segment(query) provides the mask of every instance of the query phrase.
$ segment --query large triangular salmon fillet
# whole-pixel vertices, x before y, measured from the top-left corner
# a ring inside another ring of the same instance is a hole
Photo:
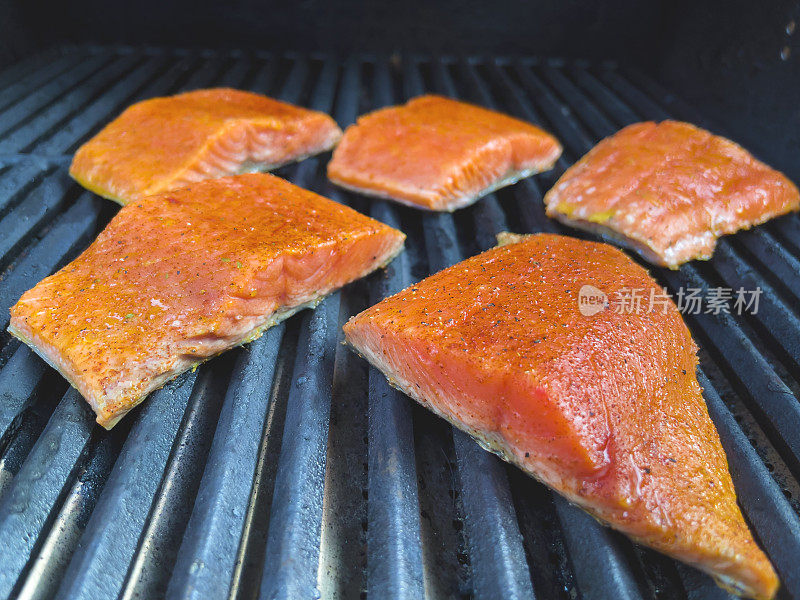
[[[800,194],[796,186],[781,173],[757,160],[739,145],[688,123],[664,121],[633,124],[600,142],[586,155],[566,171],[544,198],[548,215],[572,226],[602,234],[637,251],[650,262],[675,269],[685,262],[696,259],[706,260],[712,256],[718,237],[757,225],[775,217],[800,208]]]
[[[738,507],[726,457],[708,412],[696,376],[696,347],[675,305],[645,270],[612,246],[542,233],[518,239],[450,267],[350,318],[344,329],[348,343],[387,376],[391,384],[476,438],[483,446],[526,471],[612,527],[649,546],[703,569],[733,592],[771,599],[779,585],[772,567],[752,537]],[[645,300],[639,313],[614,300],[627,289],[639,289]],[[650,310],[650,289],[656,302]]]
[[[313,306],[333,290],[386,264],[403,248],[404,234],[332,201],[267,174],[250,174],[206,181],[129,204],[118,213],[93,244],[75,260],[25,293],[12,310],[9,330],[56,368],[83,394],[97,414],[97,422],[108,429],[152,391],[203,360],[232,347],[255,339],[266,329],[304,307]]]
[[[337,185],[369,195],[391,199],[414,207],[442,211],[451,211],[468,205],[494,190],[536,173],[550,169],[561,154],[561,146],[553,136],[531,124],[488,109],[436,95],[425,95],[413,99],[404,105],[381,109],[360,117],[355,125],[348,127],[328,166],[328,177]]]
[[[146,196],[181,187],[201,180],[249,172],[269,170],[330,149],[338,142],[342,132],[332,118],[326,114],[284,103],[262,95],[228,88],[214,88],[149,99],[132,105],[76,151],[69,173],[82,185],[102,196],[123,204]]]

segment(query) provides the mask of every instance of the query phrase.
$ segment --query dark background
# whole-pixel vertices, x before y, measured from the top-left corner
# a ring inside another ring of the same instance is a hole
[[[334,52],[421,52],[438,54],[523,55],[614,60],[638,66],[701,110],[704,115],[724,125],[725,131],[763,158],[798,179],[800,172],[800,31],[791,31],[800,28],[800,0],[744,1],[541,0],[480,2],[475,0],[371,0],[306,0],[284,3],[237,0],[214,2],[198,0],[115,2],[96,0],[0,0],[0,66],[47,45],[68,42],[82,42],[190,47],[225,47]]]

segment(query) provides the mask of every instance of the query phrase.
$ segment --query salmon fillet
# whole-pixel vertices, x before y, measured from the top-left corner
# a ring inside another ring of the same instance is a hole
[[[441,211],[450,211],[467,206],[486,194],[536,173],[550,169],[561,154],[561,147],[556,139],[536,126],[487,109],[439,96],[428,95],[415,98],[404,105],[382,109],[360,117],[355,125],[348,127],[328,166],[328,177],[338,185],[364,194],[386,198],[415,207]]]
[[[11,311],[10,332],[30,346],[77,388],[93,407],[100,425],[110,428],[149,393],[209,357],[258,337],[264,330],[304,307],[315,306],[325,295],[387,263],[402,249],[405,236],[400,232],[327,199],[266,174],[250,174],[211,180],[137,201],[123,208],[84,254],[25,293]]]
[[[646,271],[613,246],[556,235],[539,234],[525,237],[511,236],[511,243],[485,252],[429,277],[351,318],[344,328],[347,342],[387,376],[391,384],[477,439],[486,448],[523,469],[599,519],[639,542],[703,569],[731,592],[771,599],[779,585],[775,572],[751,535],[739,509],[724,450],[706,408],[696,376],[696,347],[675,305],[667,299],[639,312],[618,310],[615,293],[634,288],[664,293]],[[609,295],[593,315],[578,308],[587,284]]]
[[[665,121],[634,124],[603,140],[566,172],[544,198],[548,215],[572,226],[602,234],[637,251],[651,263],[675,269],[685,262],[696,259],[709,260],[720,236],[748,228],[799,208],[800,198],[797,187],[781,173],[760,162],[737,144],[687,123]]]
[[[87,189],[123,205],[146,196],[182,187],[201,180],[248,172],[265,171],[331,149],[339,140],[342,132],[330,116],[252,93],[228,88],[216,88],[189,92],[169,97],[154,98],[132,105],[77,151],[70,167],[70,175]]]

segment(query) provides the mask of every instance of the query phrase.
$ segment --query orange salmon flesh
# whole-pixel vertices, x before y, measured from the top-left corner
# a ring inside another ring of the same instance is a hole
[[[550,169],[561,154],[561,147],[554,137],[533,125],[497,112],[440,96],[428,95],[415,98],[404,105],[382,109],[360,117],[355,125],[348,127],[328,166],[328,177],[338,185],[364,194],[386,198],[418,208],[442,211],[451,211],[468,205],[494,190],[536,173]]]
[[[477,439],[483,446],[526,471],[602,521],[638,541],[710,573],[725,588],[758,598],[772,598],[778,586],[777,575],[753,538],[738,506],[725,454],[707,410],[696,376],[696,347],[674,303],[628,314],[607,303],[591,316],[579,308],[582,286],[591,284],[611,297],[625,289],[662,290],[646,271],[610,245],[547,234],[506,236],[508,243],[450,267],[386,299],[349,320],[344,329],[347,342],[388,377],[391,384]]]
[[[330,149],[338,142],[342,132],[332,118],[323,113],[298,107],[257,94],[225,88],[191,91],[171,97],[153,98],[133,105],[77,150],[70,169],[71,176],[87,189],[123,205],[146,196],[182,187],[202,180],[240,173],[269,170]]]
[[[258,337],[264,330],[306,306],[313,306],[330,292],[383,266],[403,249],[404,234],[323,197],[266,174],[250,174],[204,181],[189,187],[139,200],[123,208],[89,248],[72,262],[25,293],[11,311],[10,332],[29,345],[77,388],[95,410],[98,423],[109,428],[155,389],[209,357]]]
[[[665,121],[660,123],[647,122],[631,125],[602,141],[567,171],[544,197],[548,215],[572,226],[603,234],[635,250],[651,263],[675,269],[689,260],[710,258],[720,236],[748,228],[800,208],[800,196],[797,187],[782,174],[757,160],[734,142],[686,123]]]

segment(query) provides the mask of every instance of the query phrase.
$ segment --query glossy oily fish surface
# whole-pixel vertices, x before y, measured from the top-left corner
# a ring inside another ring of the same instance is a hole
[[[101,425],[110,428],[150,392],[208,357],[259,336],[264,330],[303,307],[313,306],[329,292],[384,265],[403,248],[404,234],[328,199],[266,174],[251,174],[205,181],[189,187],[137,201],[123,208],[85,253],[23,295],[11,311],[11,331],[58,369],[89,401]]]
[[[682,263],[696,259],[710,259],[719,236],[751,227],[800,207],[800,195],[796,186],[781,173],[760,162],[737,144],[687,123],[664,121],[660,123],[647,122],[631,125],[601,142],[565,173],[544,198],[548,215],[570,225],[607,235],[617,241],[636,250],[654,264],[676,268]]]
[[[725,455],[698,386],[696,347],[676,307],[668,300],[632,312],[613,300],[626,289],[662,291],[648,273],[613,246],[546,234],[508,238],[511,243],[458,263],[383,301],[352,318],[344,328],[348,342],[405,393],[477,438],[484,446],[538,478],[598,518],[642,543],[706,570],[727,588],[760,598],[771,598],[778,584],[775,573],[751,535],[739,509]],[[589,311],[582,297],[600,298]]]
[[[228,88],[216,88],[189,92],[173,96],[154,98],[132,105],[77,151],[70,169],[71,176],[88,189],[122,204],[150,195],[182,187],[201,180],[247,172],[268,170],[333,148],[342,132],[329,115],[275,100],[262,95]]]
[[[561,147],[555,138],[536,126],[494,111],[440,96],[427,95],[415,98],[404,105],[385,108],[360,117],[355,125],[348,128],[328,167],[328,176],[336,184],[365,194],[391,199],[411,206],[433,210],[450,211],[466,206],[495,189],[511,184],[520,179],[551,168],[561,153]]]

